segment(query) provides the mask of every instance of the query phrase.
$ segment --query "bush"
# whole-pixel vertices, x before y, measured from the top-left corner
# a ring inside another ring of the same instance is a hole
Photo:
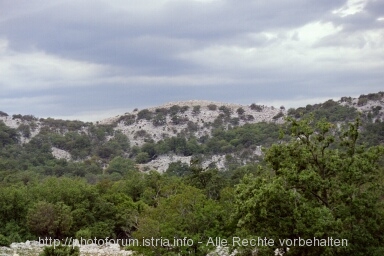
[[[271,119],[276,120],[284,116],[285,115],[281,112],[280,112]]]
[[[207,106],[209,110],[214,111],[217,109],[217,105],[213,104],[210,104]]]
[[[162,113],[158,113],[154,118],[152,121],[152,124],[155,126],[161,126],[166,124],[166,116]]]
[[[182,106],[180,110],[181,114],[182,113],[186,112],[189,108],[189,106]]]
[[[80,256],[80,251],[78,247],[68,246],[64,246],[61,245],[57,246],[49,246],[45,247],[43,251],[39,256]]]
[[[246,118],[247,121],[253,121],[255,119],[253,115],[247,115]]]
[[[219,109],[221,111],[227,116],[229,117],[230,116],[232,111],[231,110],[231,109],[223,105],[224,106],[220,106]]]
[[[199,105],[197,105],[193,107],[192,114],[195,115],[199,114],[200,112],[200,110],[201,106]]]
[[[263,107],[259,105],[257,105],[254,103],[253,102],[250,106],[250,108],[253,110],[257,110],[255,111],[261,112],[263,109]]]
[[[184,124],[190,120],[186,117],[185,117],[174,115],[171,120],[173,121],[171,122],[175,125],[180,125]]]
[[[352,98],[350,97],[342,97],[340,101],[343,102],[351,103],[352,102]]]
[[[24,137],[29,138],[31,134],[30,127],[30,126],[25,124],[21,124],[17,129],[21,134]]]
[[[152,119],[152,115],[154,114],[147,109],[142,109],[144,110],[139,111],[137,115],[137,120],[143,119],[150,120]]]
[[[10,244],[10,240],[5,236],[1,234],[0,235],[0,246],[9,246]]]
[[[76,232],[76,236],[75,234],[76,239],[92,239],[92,233],[90,229],[88,228],[84,229],[82,229]]]
[[[136,160],[136,163],[141,164],[149,162],[150,158],[148,153],[146,152],[142,152],[138,153],[135,160]]]
[[[174,105],[170,107],[169,112],[170,110],[170,115],[176,115],[181,110],[180,106],[176,105]]]
[[[140,137],[146,137],[150,135],[144,130],[140,130],[136,132],[135,135],[135,136]]]
[[[367,98],[359,98],[358,101],[358,106],[363,106],[367,104],[368,100]]]
[[[236,111],[238,115],[243,115],[245,112],[245,110],[241,107],[236,110]]]
[[[119,122],[123,121],[125,125],[131,125],[135,122],[136,116],[131,114],[128,115],[120,116],[117,122]]]
[[[168,109],[164,108],[158,108],[156,109],[155,110],[156,115],[157,114],[161,114],[166,115],[168,114]]]

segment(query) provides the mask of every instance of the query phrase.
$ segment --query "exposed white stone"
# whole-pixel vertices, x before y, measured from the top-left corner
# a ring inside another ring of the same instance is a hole
[[[52,154],[55,158],[60,159],[66,159],[67,161],[71,160],[71,154],[68,152],[64,150],[54,147],[50,148],[52,149]]]

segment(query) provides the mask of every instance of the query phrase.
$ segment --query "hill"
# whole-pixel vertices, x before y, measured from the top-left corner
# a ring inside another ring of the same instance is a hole
[[[341,124],[353,120],[360,112],[364,123],[363,129],[367,131],[377,130],[380,137],[380,124],[384,118],[384,93],[362,95],[358,98],[343,97],[338,101],[329,100],[323,103],[287,110],[282,106],[278,108],[254,104],[245,106],[241,105],[207,101],[193,101],[171,102],[161,106],[138,110],[113,117],[95,123],[85,123],[80,121],[60,120],[50,118],[44,119],[28,115],[19,115],[8,116],[5,112],[0,112],[0,120],[8,127],[15,130],[15,139],[22,148],[29,147],[38,140],[45,142],[48,151],[54,158],[79,162],[92,159],[103,169],[107,168],[110,160],[119,156],[134,160],[141,170],[156,170],[160,172],[166,171],[172,162],[190,163],[192,157],[198,157],[202,163],[204,167],[215,166],[222,170],[256,161],[261,154],[261,148],[268,146],[277,141],[279,125],[283,123],[285,117],[290,116],[297,118],[308,115],[312,113],[316,119],[325,118],[330,121]],[[374,144],[383,140],[371,138],[368,132],[366,136],[370,144]]]

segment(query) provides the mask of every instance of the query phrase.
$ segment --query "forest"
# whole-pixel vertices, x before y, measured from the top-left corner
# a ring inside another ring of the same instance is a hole
[[[239,255],[274,255],[275,249],[281,249],[289,255],[384,255],[384,123],[378,118],[381,108],[374,108],[366,115],[330,100],[324,103],[289,110],[284,123],[264,122],[240,126],[233,123],[229,128],[224,122],[213,124],[212,136],[195,137],[190,132],[156,141],[149,139],[141,146],[132,145],[126,135],[114,129],[115,125],[107,125],[50,119],[39,120],[47,126],[26,143],[21,143],[21,137],[30,137],[36,117],[30,116],[15,116],[30,121],[30,125],[21,125],[17,128],[11,128],[0,122],[0,246],[8,246],[12,243],[48,237],[61,239],[68,237],[88,239],[99,238],[125,239],[136,238],[141,241],[147,238],[178,239],[189,238],[194,245],[173,246],[161,244],[147,246],[132,245],[125,248],[143,255],[206,255],[216,247],[205,242],[214,237],[231,240],[235,237],[246,239],[268,238],[277,241],[281,239],[347,239],[348,246],[281,246],[276,243],[272,246],[230,246],[230,250],[237,250]],[[139,170],[138,165],[162,155],[171,154],[191,157],[190,164],[174,161],[163,174],[153,170]],[[225,154],[226,171],[219,170],[214,164],[207,167],[202,166],[204,155]],[[68,151],[75,160],[56,159],[51,152],[52,146]],[[162,119],[160,114],[140,110],[138,118],[149,118],[160,125]],[[263,156],[251,155],[257,145],[262,145]],[[358,104],[364,104],[368,97],[361,97]],[[127,122],[136,122],[133,118],[125,117]],[[86,126],[88,133],[81,131]]]

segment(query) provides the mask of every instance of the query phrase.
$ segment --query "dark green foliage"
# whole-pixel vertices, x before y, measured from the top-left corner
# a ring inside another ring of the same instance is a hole
[[[9,246],[11,244],[10,240],[6,237],[4,235],[0,234],[0,246]]]
[[[24,115],[18,114],[14,114],[13,116],[12,114],[12,119],[20,119],[22,121],[29,121],[29,122],[33,121],[37,121],[38,119],[35,117],[31,115]]]
[[[383,145],[384,143],[384,122],[377,122],[373,123],[369,123],[365,125],[362,129],[361,137],[359,138],[359,142],[363,144],[370,145]]]
[[[278,136],[279,126],[275,124],[269,123],[257,123],[255,124],[249,124],[226,131],[220,130],[215,130],[213,133],[213,138],[210,140],[216,140],[218,141],[223,140],[235,147],[241,145],[246,148],[252,145],[268,145],[272,143]],[[206,143],[209,145],[210,142]]]
[[[168,109],[164,108],[157,108],[155,111],[156,114],[160,114],[167,115],[168,113]]]
[[[152,122],[154,126],[162,126],[166,124],[166,117],[163,113],[159,113],[153,118]]]
[[[280,111],[279,113],[275,115],[275,116],[271,119],[276,120],[284,116],[284,114]]]
[[[141,151],[147,153],[150,159],[152,159],[156,156],[156,152],[155,145],[156,144],[148,142],[142,145],[144,146],[141,147]]]
[[[227,130],[220,128],[213,131],[211,138],[204,136],[198,140],[191,138],[188,140],[182,136],[167,138],[156,143],[154,150],[152,145],[150,152],[147,148],[149,144],[144,144],[144,152],[147,152],[149,157],[151,158],[155,155],[160,155],[170,153],[170,152],[187,156],[202,153],[210,153],[215,154],[226,153],[230,153],[240,149],[249,148],[252,146],[269,145],[278,138],[279,125],[269,123],[259,123],[255,124],[247,124],[243,126]],[[239,121],[236,119],[233,122],[234,125]],[[199,143],[205,143],[203,145]]]
[[[336,102],[332,100],[328,100],[322,104],[308,105],[305,108],[301,107],[296,109],[292,109],[292,108],[288,110],[288,115],[292,117],[298,118],[307,117],[311,114],[313,114],[315,119],[318,120],[325,118],[331,122],[338,122],[353,121],[357,116],[357,112],[355,108],[340,105]]]
[[[219,109],[220,111],[224,113],[224,115],[228,117],[230,116],[232,111],[231,110],[230,108],[223,105],[224,106],[220,106]]]
[[[245,110],[241,107],[236,110],[236,111],[239,116],[243,115],[245,112]]]
[[[247,115],[245,118],[245,120],[249,121],[253,121],[254,120],[254,116],[252,115]]]
[[[192,133],[198,131],[198,127],[199,129],[198,125],[191,121],[188,121],[187,126],[188,131]]]
[[[213,248],[198,243],[198,241],[206,241],[209,236],[216,235],[220,236],[223,232],[224,225],[222,225],[220,220],[223,210],[217,202],[207,199],[199,189],[185,185],[168,196],[159,198],[157,207],[153,208],[148,208],[144,211],[139,220],[139,229],[134,233],[134,237],[141,238],[162,237],[164,240],[169,238],[172,242],[174,238],[182,238],[186,237],[193,240],[193,246],[142,246],[135,249],[140,251],[144,255],[175,255],[179,254],[184,255],[205,255]]]
[[[205,193],[208,198],[217,200],[220,196],[220,191],[227,185],[225,180],[223,176],[219,172],[216,168],[214,169],[207,169],[200,167],[202,166],[192,164],[189,171],[185,177],[186,183],[190,185],[198,188],[205,192]]]
[[[198,115],[199,114],[201,110],[201,106],[199,105],[197,105],[193,107],[192,114],[194,115]]]
[[[254,103],[253,102],[250,106],[250,108],[253,110],[257,110],[255,111],[261,112],[263,110],[263,106],[259,105],[257,105]]]
[[[92,140],[97,143],[97,142],[101,142],[105,140],[106,138],[106,136],[112,136],[114,132],[113,127],[112,125],[100,125],[94,126],[96,125],[92,125],[89,127],[89,131],[91,135],[91,140]]]
[[[5,125],[3,121],[0,121],[0,144],[3,148],[6,145],[10,144],[14,144],[18,142],[19,136],[16,130],[8,127],[8,126]]]
[[[2,111],[0,111],[0,116],[6,117],[9,116],[8,114]]]
[[[175,125],[180,125],[184,124],[189,121],[188,117],[181,116],[175,115],[173,115],[171,119],[172,123]]]
[[[185,113],[189,108],[189,106],[182,106],[180,110],[181,113]]]
[[[133,161],[130,159],[125,159],[119,156],[114,158],[109,162],[109,165],[107,169],[106,168],[106,172],[110,174],[114,173],[118,173],[123,176],[135,170],[135,166]]]
[[[31,134],[31,130],[29,125],[24,124],[20,124],[18,128],[17,129],[23,137],[29,138]]]
[[[122,122],[126,125],[130,125],[134,124],[135,120],[136,120],[136,116],[132,114],[127,114],[129,115],[120,116],[118,120],[116,121],[118,122]]]
[[[148,153],[146,152],[140,152],[140,154],[139,152],[135,158],[136,163],[141,164],[146,163],[150,161],[150,157]]]
[[[210,104],[207,106],[209,110],[214,111],[217,109],[217,105],[213,104]]]
[[[265,159],[268,164],[263,170],[265,174],[258,177],[247,176],[237,190],[237,208],[238,224],[246,234],[253,236],[270,237],[276,241],[280,238],[309,238],[316,237],[325,239],[331,237],[348,240],[348,246],[342,247],[291,247],[289,253],[295,255],[374,255],[381,248],[384,241],[384,235],[379,232],[384,226],[382,217],[383,211],[381,199],[383,195],[381,188],[383,184],[376,178],[380,176],[379,158],[384,154],[384,147],[363,148],[357,145],[359,121],[349,125],[345,131],[340,132],[330,123],[324,121],[314,122],[310,119],[305,119],[300,122],[290,119],[288,133],[292,135],[291,143],[274,145],[267,151]],[[267,248],[271,253],[272,248]]]
[[[137,131],[135,134],[137,137],[144,137],[151,136],[146,132],[148,131],[142,130]]]
[[[372,106],[372,112],[374,116],[375,116],[379,115],[379,113],[382,108],[381,106]]]
[[[27,225],[30,231],[37,236],[42,237],[47,237],[64,238],[65,235],[68,235],[73,222],[73,220],[70,208],[62,202],[58,202],[54,204],[42,201],[39,201],[30,208],[27,215]]]
[[[366,105],[366,104],[370,99],[370,101],[374,101],[381,100],[384,96],[384,92],[379,92],[377,93],[373,93],[366,95],[360,95],[358,99],[358,106],[362,106]]]
[[[214,121],[212,125],[215,128],[223,128],[225,123],[229,122],[230,121],[230,117],[222,113],[220,113]]]
[[[177,105],[172,105],[174,106],[171,106],[169,110],[169,114],[172,116],[177,114],[181,111],[181,107]]]
[[[43,252],[38,256],[80,256],[80,252],[79,247],[67,246],[60,245],[56,246],[45,246]]]
[[[342,102],[352,103],[350,102],[352,102],[352,98],[350,97],[343,97],[339,100]]]
[[[85,133],[81,134],[77,132],[69,132],[64,135],[64,136],[54,133],[50,134],[51,138],[52,145],[56,147],[67,151],[72,155],[73,159],[80,159],[84,158],[90,154],[91,150],[91,139]]]
[[[126,135],[125,135],[119,131],[118,131],[114,133],[114,137],[105,143],[99,146],[97,153],[99,157],[104,158],[111,159],[117,156],[122,155],[130,149],[129,141]]]
[[[231,118],[230,120],[230,124],[234,126],[238,126],[239,124],[240,119],[236,117],[235,118]]]
[[[168,175],[172,176],[176,176],[181,177],[186,175],[189,174],[190,170],[189,165],[180,161],[176,162],[174,162],[170,163],[168,168],[165,173]]]
[[[142,109],[144,110],[139,111],[137,115],[137,120],[145,119],[147,120],[151,120],[153,116],[153,113],[147,109]]]

